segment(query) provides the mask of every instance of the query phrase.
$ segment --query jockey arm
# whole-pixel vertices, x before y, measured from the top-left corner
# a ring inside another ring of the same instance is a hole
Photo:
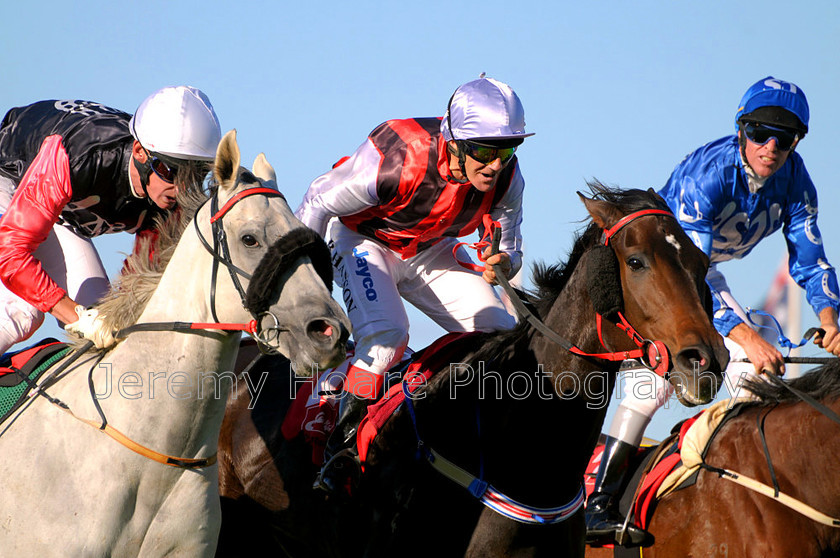
[[[790,205],[790,210],[783,226],[788,248],[790,276],[806,291],[806,297],[820,321],[820,326],[826,333],[815,338],[815,343],[834,355],[840,356],[840,334],[838,334],[838,307],[840,307],[840,293],[835,270],[827,261],[821,235],[817,223],[817,192],[803,165],[795,183],[803,185],[797,192],[799,199]]]
[[[339,163],[331,170],[317,178],[312,182],[295,214],[303,223],[317,232],[320,236],[325,237],[328,221],[333,217],[355,214],[379,203],[376,187],[378,169],[382,156],[368,138],[352,155]]]
[[[43,312],[50,312],[63,322],[68,323],[76,320],[75,304],[59,286],[49,277],[33,254],[42,242],[46,239],[72,195],[69,160],[60,136],[53,135],[45,138],[37,155],[26,171],[5,214],[0,222],[0,279],[8,289]]]
[[[781,352],[761,337],[758,333],[742,320],[736,312],[731,308],[720,290],[728,290],[725,279],[716,269],[714,281],[707,275],[707,283],[712,293],[714,325],[720,334],[731,339],[741,346],[758,373],[768,371],[777,374],[784,374],[784,361]],[[713,219],[717,212],[714,199],[720,194],[720,181],[713,172],[697,179],[691,185],[683,187],[679,206],[675,214],[691,240],[711,259],[715,232]]]
[[[496,284],[495,272],[491,265],[500,265],[507,279],[513,276],[521,269],[523,255],[522,250],[521,224],[523,219],[522,202],[524,187],[524,181],[520,171],[517,167],[511,181],[510,187],[498,204],[490,213],[492,219],[500,224],[502,230],[502,234],[499,245],[499,253],[494,256],[490,256],[491,248],[487,248],[484,253],[486,268],[483,274],[484,279],[490,284]],[[479,234],[484,234],[481,228]]]

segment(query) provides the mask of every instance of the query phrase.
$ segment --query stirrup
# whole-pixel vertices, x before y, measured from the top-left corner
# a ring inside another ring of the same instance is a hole
[[[319,471],[313,484],[313,489],[317,490],[321,490],[329,494],[333,494],[337,493],[339,487],[335,486],[333,481],[336,475],[330,475],[331,470],[341,469],[345,466],[340,461],[349,460],[357,469],[359,465],[358,452],[353,448],[344,448],[336,453],[327,461],[324,464]],[[349,475],[354,474],[350,471]]]
[[[632,514],[628,511],[621,529],[615,532],[615,537],[616,543],[627,548],[636,547],[647,547],[653,545],[654,541],[654,536],[646,530],[630,522]],[[642,539],[636,541],[632,540],[628,527],[632,527],[641,534]]]

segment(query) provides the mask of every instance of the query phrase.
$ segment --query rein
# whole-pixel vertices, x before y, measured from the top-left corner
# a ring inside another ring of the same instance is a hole
[[[840,518],[831,517],[784,493],[780,489],[775,470],[770,457],[769,450],[764,432],[764,422],[767,416],[776,406],[772,406],[766,413],[757,415],[757,425],[773,486],[769,486],[757,480],[728,469],[715,467],[702,462],[700,466],[709,471],[717,474],[722,478],[736,483],[748,489],[771,498],[816,522],[831,527],[840,528]],[[812,407],[825,417],[840,425],[840,416],[831,409],[807,394],[791,386],[786,382],[774,375],[767,375],[768,381],[784,387],[799,399]]]
[[[264,343],[260,336],[260,327],[257,317],[246,324],[220,323],[215,311],[215,287],[219,262],[227,267],[245,308],[246,294],[239,281],[237,274],[251,280],[251,275],[235,266],[230,257],[230,252],[224,230],[221,225],[224,215],[240,200],[251,195],[260,194],[270,197],[285,197],[279,191],[269,188],[257,187],[244,190],[231,197],[222,208],[218,210],[218,197],[216,193],[210,198],[212,215],[210,221],[212,225],[214,245],[211,247],[198,228],[198,209],[193,219],[197,234],[203,245],[214,258],[211,280],[211,310],[215,323],[182,322],[164,322],[135,324],[117,332],[116,337],[123,338],[131,333],[139,331],[192,331],[213,329],[227,331],[244,331],[256,339],[261,349]],[[151,460],[177,468],[188,469],[197,469],[207,467],[217,463],[217,454],[204,458],[193,458],[177,457],[158,452],[136,442],[109,424],[95,394],[92,376],[95,367],[91,367],[88,377],[89,388],[93,403],[101,419],[97,421],[77,416],[64,402],[50,396],[39,386],[34,395],[41,395],[74,418],[97,429],[129,449]],[[80,356],[92,347],[92,342],[88,341],[75,350],[56,371],[50,374],[40,385],[45,385],[55,378]]]
[[[645,339],[638,333],[620,312],[618,312],[619,323],[613,324],[628,335],[639,348],[634,350],[599,353],[587,353],[552,330],[523,303],[517,290],[511,286],[498,264],[492,264],[497,280],[516,309],[521,319],[525,320],[548,339],[570,352],[581,357],[612,361],[621,361],[629,359],[637,359],[647,368],[664,378],[670,366],[668,350],[662,341]],[[609,246],[612,238],[629,223],[641,217],[652,215],[665,215],[674,217],[670,211],[658,209],[647,209],[631,213],[621,219],[610,228],[603,231],[600,242],[605,246]],[[501,236],[501,230],[497,222],[492,222],[494,226],[492,249],[493,254],[498,253]],[[602,316],[596,313],[596,325],[600,343],[606,348],[602,335]]]

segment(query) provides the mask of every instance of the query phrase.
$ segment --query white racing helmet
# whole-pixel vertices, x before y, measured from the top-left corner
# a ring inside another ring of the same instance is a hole
[[[491,78],[485,78],[483,73],[480,78],[466,83],[457,88],[450,100],[441,124],[441,132],[445,141],[460,140],[521,140],[534,134],[525,132],[524,108],[519,98],[509,85]]]
[[[218,118],[207,96],[198,89],[189,86],[164,87],[145,99],[139,106],[129,123],[130,130],[134,138],[149,151],[177,159],[211,161],[215,159],[216,150],[221,138],[221,131]]]

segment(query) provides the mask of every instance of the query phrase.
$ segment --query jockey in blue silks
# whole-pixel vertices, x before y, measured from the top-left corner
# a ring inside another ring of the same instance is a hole
[[[736,396],[743,376],[765,373],[784,374],[784,361],[781,352],[762,338],[750,325],[744,311],[732,295],[718,263],[745,257],[761,240],[782,228],[788,245],[790,275],[803,288],[824,332],[814,342],[835,355],[840,355],[840,336],[838,332],[838,283],[834,268],[828,263],[817,223],[817,192],[800,155],[794,150],[809,129],[809,106],[803,91],[796,85],[770,76],[753,84],[744,95],[735,116],[736,133],[703,145],[678,164],[661,193],[691,239],[710,257],[711,265],[707,278],[713,297],[714,326],[724,337],[732,361],[726,370],[727,384]],[[634,454],[653,415],[669,399],[673,388],[659,376],[635,370],[626,376],[625,395],[611,423],[594,490],[587,507],[587,540],[594,545],[610,543],[624,524],[614,497],[620,490],[629,459]],[[632,524],[627,529],[632,544],[651,545],[653,537]],[[747,356],[750,362],[734,362]],[[639,390],[640,382],[648,385]]]

